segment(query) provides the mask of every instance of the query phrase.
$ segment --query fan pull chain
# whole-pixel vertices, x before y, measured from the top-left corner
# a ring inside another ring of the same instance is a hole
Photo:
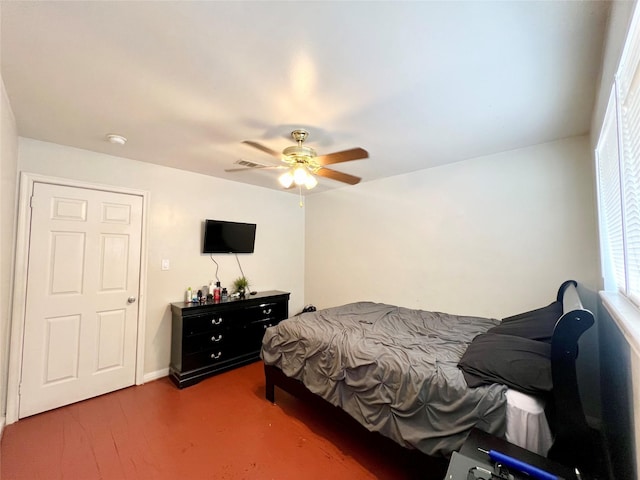
[[[302,209],[304,205],[303,200],[302,191],[302,187],[303,186],[299,185],[299,205]]]

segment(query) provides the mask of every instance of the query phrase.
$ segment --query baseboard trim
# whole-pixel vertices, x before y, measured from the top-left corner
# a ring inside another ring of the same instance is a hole
[[[143,377],[145,383],[165,377],[169,375],[169,368],[165,368],[165,369],[158,370],[153,372],[145,373]]]

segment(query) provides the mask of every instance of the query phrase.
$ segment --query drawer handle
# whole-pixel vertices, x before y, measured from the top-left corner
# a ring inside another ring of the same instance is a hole
[[[222,323],[223,319],[221,317],[217,320],[217,322],[215,318],[211,320],[212,324],[215,325],[220,325]]]
[[[218,359],[222,356],[222,352],[218,352],[217,354],[213,353],[210,355],[211,359]]]
[[[271,314],[272,310],[271,308],[267,309],[263,309],[263,313],[264,315],[268,315]]]
[[[220,334],[216,337],[215,335],[211,337],[211,341],[213,342],[217,342],[221,341],[222,337],[222,334]]]

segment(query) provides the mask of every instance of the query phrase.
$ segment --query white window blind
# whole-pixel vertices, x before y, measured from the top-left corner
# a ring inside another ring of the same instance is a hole
[[[640,22],[638,22],[638,10],[636,9],[630,35],[625,46],[621,63],[618,74],[618,101],[620,106],[621,154],[621,172],[622,210],[625,244],[626,282],[626,291],[632,300],[640,305]]]
[[[605,275],[610,272],[615,279],[616,286],[636,304],[640,306],[640,9],[636,8],[619,66],[596,151],[598,166],[598,198],[600,214],[600,224]]]
[[[605,272],[605,279],[613,276],[616,286],[624,293],[626,289],[626,279],[621,197],[617,118],[615,93],[613,89],[609,99],[602,129],[596,151],[598,166],[598,197],[600,216],[600,232],[603,257],[602,265]]]

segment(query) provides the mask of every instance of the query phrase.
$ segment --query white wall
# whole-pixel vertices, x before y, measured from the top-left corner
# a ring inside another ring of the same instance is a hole
[[[369,300],[429,310],[500,318],[551,303],[564,279],[576,279],[581,285],[581,295],[589,309],[598,284],[597,237],[589,137],[583,136],[469,160],[311,196],[307,199],[305,301],[323,307],[359,300]],[[596,422],[600,417],[599,359],[597,329],[592,327],[581,339],[581,354],[578,360],[578,373],[585,413]]]
[[[20,138],[19,171],[150,191],[150,206],[148,230],[147,302],[146,307],[145,373],[157,372],[167,368],[170,360],[171,317],[169,303],[183,300],[187,286],[195,288],[209,283],[215,276],[215,265],[208,255],[201,255],[202,221],[207,218],[257,223],[255,254],[239,256],[242,267],[253,288],[260,291],[276,289],[291,292],[290,312],[300,311],[304,303],[304,210],[300,209],[296,197],[290,194],[126,159],[29,139]],[[219,276],[223,286],[228,286],[241,274],[234,255],[215,255],[220,267]],[[161,259],[170,259],[170,271],[161,271]]]
[[[15,209],[18,151],[18,141],[16,124],[11,107],[9,103],[4,84],[0,75],[0,221],[0,433],[4,424],[5,417],[8,370],[8,352],[10,329],[11,296],[12,288],[12,270],[14,237],[16,216]]]
[[[589,137],[584,136],[492,155],[313,195],[307,199],[305,301],[323,307],[358,300],[370,300],[452,313],[502,317],[547,304],[555,298],[556,290],[562,281],[571,278],[595,290],[598,280],[596,232]]]

